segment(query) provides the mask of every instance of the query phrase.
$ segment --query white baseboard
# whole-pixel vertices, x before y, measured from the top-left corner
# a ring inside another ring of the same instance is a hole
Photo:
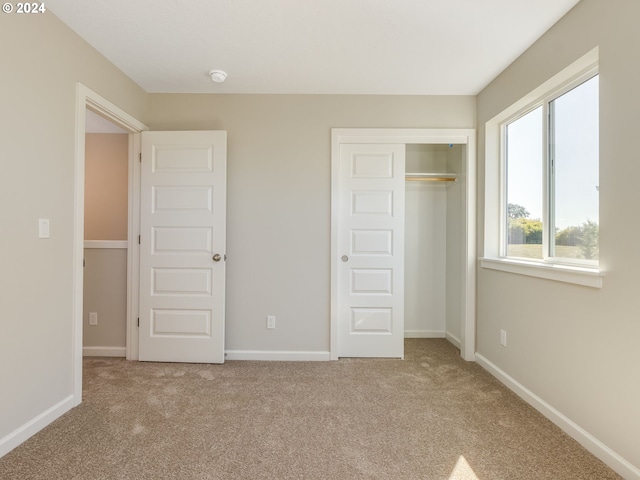
[[[330,352],[326,351],[270,351],[240,350],[227,350],[225,353],[225,360],[247,360],[270,361],[330,361]]]
[[[505,385],[511,390],[577,441],[590,452],[627,480],[640,480],[640,470],[563,414],[534,393],[529,390],[483,356],[476,352],[476,362]]]
[[[445,331],[421,330],[405,330],[404,334],[404,338],[445,338]]]
[[[461,340],[448,332],[446,332],[445,338],[451,343],[459,349],[461,348]]]
[[[84,249],[128,249],[128,241],[100,240],[84,240]]]
[[[68,411],[74,406],[73,396],[71,395],[32,419],[4,437],[0,439],[0,457],[5,455]]]
[[[404,338],[444,338],[447,340],[459,349],[461,348],[461,340],[448,332],[442,331],[420,330],[405,330],[404,334]]]
[[[83,356],[88,357],[126,357],[126,347],[83,347]]]

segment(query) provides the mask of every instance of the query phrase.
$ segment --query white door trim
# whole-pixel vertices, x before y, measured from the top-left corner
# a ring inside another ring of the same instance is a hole
[[[137,322],[133,322],[133,312],[137,311],[137,263],[138,249],[133,247],[137,244],[139,208],[139,200],[136,196],[139,186],[139,169],[136,152],[140,151],[140,132],[148,129],[148,127],[109,101],[80,83],[76,84],[76,115],[75,134],[74,183],[73,258],[72,265],[73,271],[72,366],[73,374],[72,378],[73,406],[79,405],[82,401],[83,309],[83,268],[84,246],[85,131],[86,109],[94,111],[134,135],[129,135],[129,214],[127,276],[128,287],[127,312],[127,359],[137,359]],[[131,335],[135,332],[135,340]]]
[[[141,136],[138,132],[129,135],[129,161],[128,184],[128,224],[127,277],[127,308],[126,331],[126,350],[125,355],[127,360],[138,360],[138,324],[137,320],[139,313],[139,274],[140,270],[138,237],[140,228],[140,187],[141,165],[140,161],[141,151]]]
[[[339,258],[338,245],[339,209],[339,190],[333,187],[339,183],[340,145],[347,143],[393,143],[416,144],[466,144],[466,186],[464,202],[465,208],[465,217],[464,228],[465,232],[464,247],[466,255],[462,273],[464,294],[463,316],[461,328],[461,356],[468,361],[475,360],[475,354],[476,240],[476,129],[374,129],[340,128],[331,130],[331,156],[332,182],[331,205],[331,335],[330,351],[332,360],[338,360],[338,271],[337,267]]]

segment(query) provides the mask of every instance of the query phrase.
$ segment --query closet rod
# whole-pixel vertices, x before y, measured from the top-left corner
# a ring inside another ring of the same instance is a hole
[[[443,177],[422,177],[424,178],[416,177],[411,177],[407,176],[405,179],[408,181],[419,181],[440,182],[452,182],[456,180],[455,178]]]
[[[407,173],[404,178],[409,181],[424,181],[447,182],[452,182],[456,180],[455,174],[438,174],[412,173]]]

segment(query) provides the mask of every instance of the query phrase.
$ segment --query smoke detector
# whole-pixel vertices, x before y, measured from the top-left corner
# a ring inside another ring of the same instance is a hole
[[[221,70],[211,70],[209,73],[210,76],[212,81],[216,83],[223,83],[227,77],[227,73],[225,71]]]

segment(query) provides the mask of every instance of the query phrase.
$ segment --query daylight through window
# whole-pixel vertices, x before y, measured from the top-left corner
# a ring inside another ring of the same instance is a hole
[[[546,98],[532,109],[503,124],[504,166],[504,239],[503,256],[572,264],[597,265],[599,228],[599,172],[598,75],[569,85],[562,90]]]

